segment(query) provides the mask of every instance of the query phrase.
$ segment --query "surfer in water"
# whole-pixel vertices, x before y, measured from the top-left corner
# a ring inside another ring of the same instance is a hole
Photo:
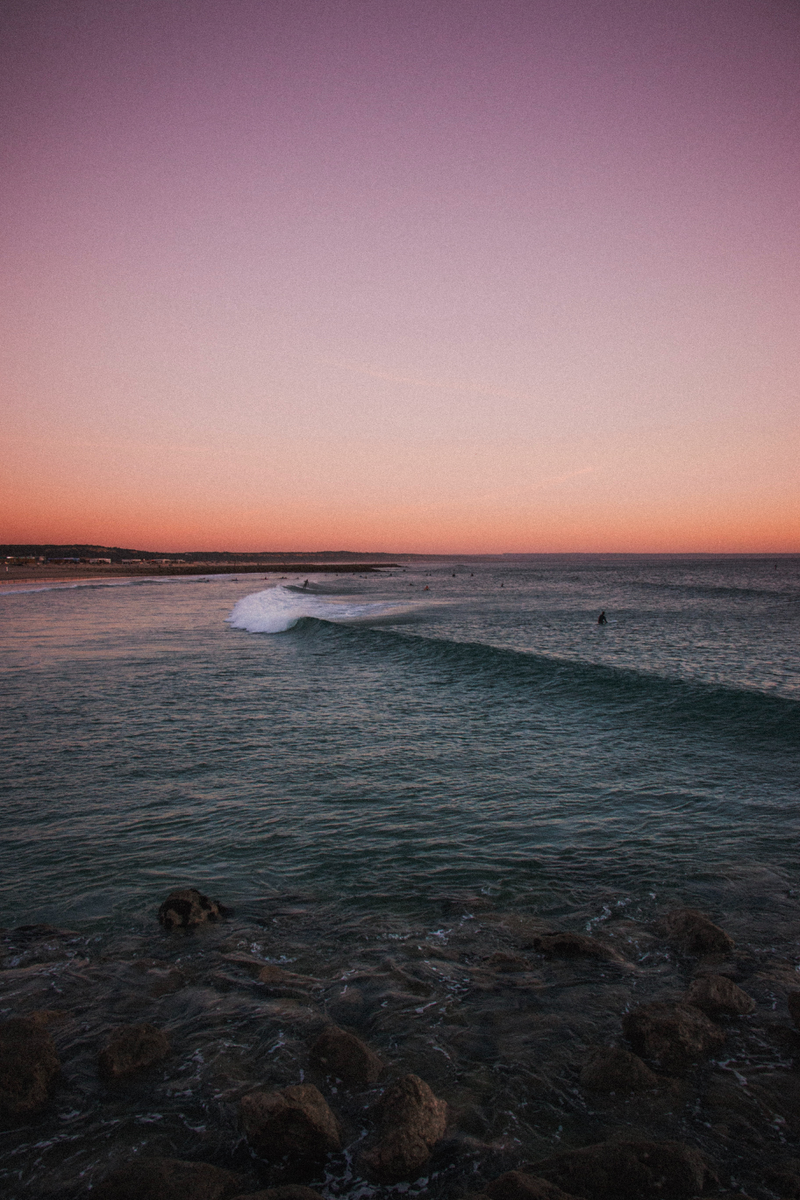
[[[598,625],[603,625],[607,624],[607,620],[604,609],[600,614],[597,621]]]
[[[309,581],[310,580],[306,579],[303,585],[303,589],[307,589],[309,586]]]

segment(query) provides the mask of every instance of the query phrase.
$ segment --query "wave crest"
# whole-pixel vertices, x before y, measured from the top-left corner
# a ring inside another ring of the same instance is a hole
[[[355,603],[351,601],[324,598],[296,587],[279,585],[272,588],[245,596],[237,602],[227,620],[231,627],[253,633],[278,633],[287,631],[304,618],[312,618],[338,624],[393,624],[411,619],[416,611],[426,606],[420,603],[377,601]]]

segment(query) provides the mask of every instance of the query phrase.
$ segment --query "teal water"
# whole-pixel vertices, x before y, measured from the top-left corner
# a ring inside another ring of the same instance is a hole
[[[62,1065],[58,1089],[42,1114],[0,1130],[0,1191],[11,1200],[88,1200],[90,1185],[134,1156],[161,1154],[206,1161],[248,1174],[248,1191],[286,1181],[278,1165],[254,1157],[238,1126],[238,1101],[252,1089],[282,1087],[309,1078],[309,1045],[327,1021],[343,1024],[370,1042],[394,1072],[415,1071],[451,1106],[451,1129],[419,1179],[382,1189],[359,1177],[356,1163],[376,1094],[352,1097],[319,1081],[345,1129],[347,1148],[310,1181],[329,1200],[459,1200],[506,1169],[610,1137],[682,1140],[709,1157],[724,1188],[763,1200],[779,1199],[768,1172],[785,1157],[800,1159],[798,1036],[788,1015],[787,995],[800,987],[800,860],[797,853],[800,770],[800,557],[543,556],[530,559],[417,563],[363,577],[220,577],[10,590],[0,594],[0,818],[0,1018],[46,1010]],[[638,1002],[681,998],[698,969],[725,972],[755,999],[754,1014],[725,1021],[726,1044],[681,1080],[632,1097],[587,1093],[580,1071],[597,1046],[623,1045],[621,1016]],[[105,1085],[96,1058],[114,1028],[139,1021],[164,1029],[173,1048],[164,1063],[123,1086]],[[710,966],[681,955],[665,939],[659,916],[681,905],[702,908],[734,937],[735,952]],[[173,886],[196,886],[234,910],[225,922],[184,935],[159,929],[156,908]],[[590,933],[615,950],[615,960],[547,960],[533,943],[544,928]],[[265,963],[291,972],[281,984],[258,979]]]
[[[690,896],[725,886],[731,870],[766,867],[795,882],[798,810],[800,561],[796,558],[547,557],[523,561],[416,565],[367,578],[255,580],[253,576],[17,592],[0,596],[2,635],[2,921],[108,921],[179,880],[245,900],[292,886],[355,904],[423,906],[442,889],[483,889],[539,905],[569,905],[574,893],[626,892],[639,898],[677,888]],[[228,619],[237,601],[250,628],[290,627],[272,634],[231,627]],[[609,625],[596,625],[599,609],[608,611]]]
[[[251,576],[41,590],[0,595],[2,645],[2,920],[108,920],[175,880],[224,891],[240,900],[294,886],[357,903],[421,905],[441,888],[486,889],[556,906],[576,889],[621,890],[639,895],[676,886],[698,893],[749,864],[794,876],[798,811],[800,562],[795,558],[546,558],[518,562],[415,565],[365,578],[257,581]],[[244,624],[291,627],[271,634],[232,628],[227,619],[238,601],[252,609]],[[610,624],[595,624],[602,607]]]

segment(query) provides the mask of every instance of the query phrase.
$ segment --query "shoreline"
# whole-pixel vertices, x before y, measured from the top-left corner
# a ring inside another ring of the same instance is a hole
[[[259,564],[192,564],[172,566],[134,567],[112,566],[12,567],[0,574],[0,591],[22,584],[37,583],[75,583],[107,579],[162,578],[197,576],[253,574],[273,575],[280,574],[373,574],[386,568],[397,569],[400,564],[367,562],[355,563],[342,563],[287,562]]]

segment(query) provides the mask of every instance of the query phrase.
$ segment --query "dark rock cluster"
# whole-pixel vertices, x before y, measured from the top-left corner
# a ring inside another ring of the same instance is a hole
[[[344,1195],[354,1179],[365,1195],[413,1184],[418,1193],[426,1172],[435,1172],[441,1153],[471,1155],[476,1185],[453,1195],[494,1200],[691,1200],[704,1195],[722,1200],[720,1163],[699,1146],[667,1137],[632,1136],[631,1120],[603,1140],[539,1144],[554,1151],[524,1164],[512,1141],[483,1141],[480,1115],[471,1111],[462,1094],[441,1098],[421,1075],[397,1062],[391,1039],[384,1039],[381,1055],[353,1030],[364,1015],[365,997],[356,982],[345,986],[304,1037],[293,1082],[239,1088],[231,1106],[238,1124],[229,1155],[214,1163],[156,1154],[131,1154],[86,1190],[78,1183],[66,1200],[227,1200],[320,1200],[320,1194],[306,1184],[328,1179],[330,1196]],[[663,916],[655,935],[667,940],[682,964],[684,991],[614,1009],[617,1030],[606,1045],[593,1045],[572,1067],[575,1093],[609,1109],[622,1100],[670,1111],[697,1065],[722,1050],[731,1031],[757,1008],[755,1000],[731,978],[732,939],[701,912],[684,908]],[[451,1013],[452,1047],[467,1046],[473,1058],[494,1069],[490,1021],[535,1026],[540,1017],[532,1000],[541,984],[533,969],[587,974],[629,979],[634,968],[614,945],[589,935],[543,929],[526,919],[508,921],[512,941],[530,956],[497,949],[472,967],[474,994],[485,995],[491,1020],[480,1029],[458,1026],[459,1012]],[[63,1014],[41,1009],[0,1023],[0,1115],[8,1126],[36,1119],[51,1103],[63,1069],[52,1033]],[[155,1024],[143,1022],[115,1026],[94,1049],[96,1072],[108,1097],[137,1086],[174,1058],[170,1035]],[[240,942],[221,957],[224,968],[242,972],[290,1018],[320,981],[242,951]],[[158,910],[163,942],[182,946],[209,936],[205,926],[224,920],[227,910],[192,888],[172,892]],[[430,1005],[431,984],[392,957],[384,962],[388,977],[421,1015]],[[765,1197],[800,1200],[800,1163],[786,1158],[764,1179]],[[140,970],[153,976],[151,996],[170,996],[185,983],[180,967],[144,963]],[[519,997],[520,1012],[490,1006],[499,989]],[[787,990],[788,1014],[800,1029],[800,990]],[[708,1096],[723,1095],[726,1084],[718,1071]],[[542,1083],[531,1072],[531,1097]],[[773,1084],[764,1076],[763,1096]]]
[[[46,1027],[50,1013],[41,1012],[26,1018],[14,1018],[0,1023],[0,1114],[7,1119],[24,1118],[37,1112],[47,1103],[60,1073],[60,1061],[53,1041]]]

